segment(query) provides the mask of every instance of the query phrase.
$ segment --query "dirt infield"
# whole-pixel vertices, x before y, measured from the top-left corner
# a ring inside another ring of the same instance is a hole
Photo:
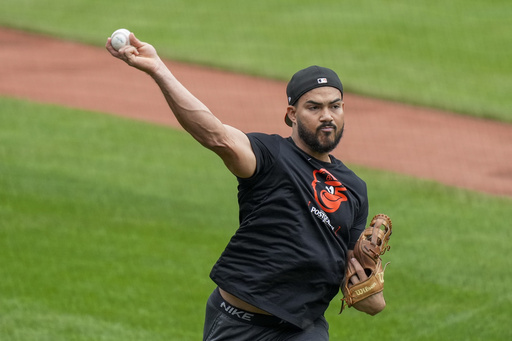
[[[462,116],[445,112],[367,98],[348,93],[344,95],[347,126],[342,143],[334,154],[347,162],[433,180],[449,185],[499,195],[512,197],[512,125]],[[115,59],[103,48],[87,46],[22,32],[0,28],[0,95],[109,113],[174,126],[178,126],[158,89],[149,77]],[[286,83],[224,72],[208,68],[166,61],[173,73],[225,123],[247,131],[259,131],[289,136],[290,130],[283,121],[286,106],[285,89]]]

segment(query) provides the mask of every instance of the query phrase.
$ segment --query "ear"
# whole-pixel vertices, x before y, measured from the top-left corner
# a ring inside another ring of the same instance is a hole
[[[296,123],[296,108],[293,106],[289,105],[287,108],[286,114],[288,118],[292,123]]]

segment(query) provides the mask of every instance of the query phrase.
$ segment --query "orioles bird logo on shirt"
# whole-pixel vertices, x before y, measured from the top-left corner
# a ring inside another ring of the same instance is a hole
[[[338,210],[342,202],[347,201],[347,197],[342,192],[348,190],[334,176],[325,169],[321,169],[313,171],[313,179],[312,185],[314,192],[316,202],[320,205],[323,210],[328,213],[332,213]]]

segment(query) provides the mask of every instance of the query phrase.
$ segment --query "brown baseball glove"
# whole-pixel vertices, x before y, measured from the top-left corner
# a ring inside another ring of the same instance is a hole
[[[345,282],[342,286],[343,295],[341,313],[346,306],[351,307],[356,303],[370,296],[383,291],[384,285],[384,272],[386,266],[382,267],[382,261],[380,256],[390,249],[388,242],[392,232],[392,226],[391,219],[382,213],[374,216],[369,226],[361,234],[354,248],[354,255],[365,271],[368,277],[365,281],[351,285],[350,279],[356,272],[354,266],[348,261],[346,272]]]

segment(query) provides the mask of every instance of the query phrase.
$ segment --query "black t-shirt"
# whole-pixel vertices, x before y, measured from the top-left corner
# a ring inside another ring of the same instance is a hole
[[[238,194],[240,213],[240,226],[209,275],[215,283],[228,292],[249,303],[301,328],[305,328],[324,313],[330,302],[336,295],[343,280],[347,250],[352,249],[357,239],[365,227],[368,213],[368,205],[366,184],[340,161],[331,156],[331,163],[323,162],[313,158],[297,147],[290,138],[251,132],[248,136],[257,159],[257,170],[251,178],[239,179]]]

